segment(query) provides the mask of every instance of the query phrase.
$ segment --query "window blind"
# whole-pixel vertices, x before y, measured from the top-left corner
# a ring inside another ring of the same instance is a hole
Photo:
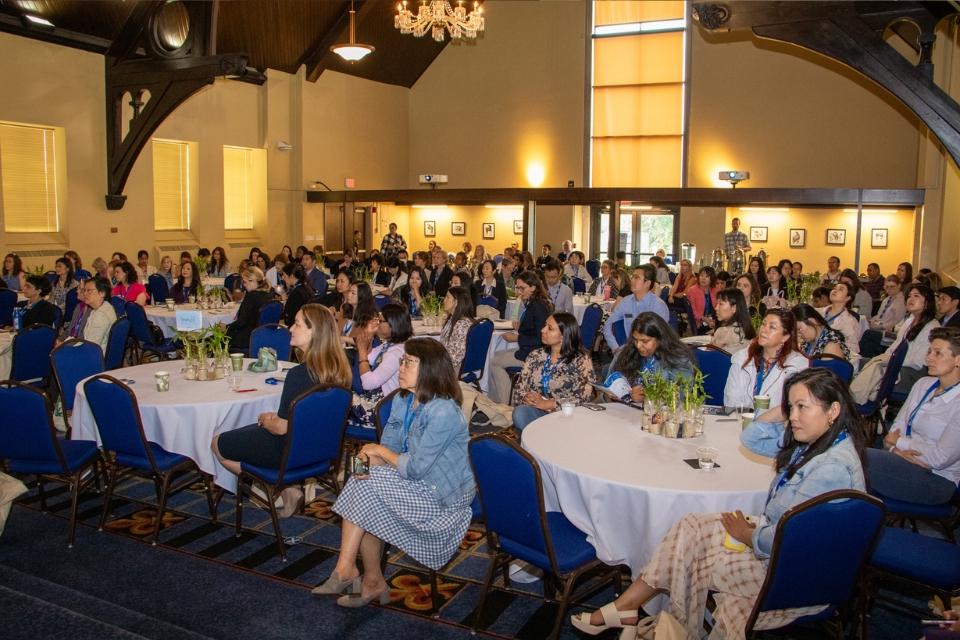
[[[59,206],[57,188],[57,173],[55,129],[51,128],[0,122],[0,174],[2,181],[4,227],[7,232],[59,232]]]
[[[189,143],[185,142],[154,139],[152,143],[154,198],[154,230],[185,230],[190,228],[190,159]]]
[[[254,195],[254,166],[253,149],[236,147],[224,146],[223,151],[224,189],[224,229],[253,229]]]

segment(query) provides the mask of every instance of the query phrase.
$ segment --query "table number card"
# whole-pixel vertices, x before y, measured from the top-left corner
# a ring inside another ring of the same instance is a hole
[[[202,329],[202,312],[199,310],[178,310],[175,312],[176,324],[177,331],[196,331]]]

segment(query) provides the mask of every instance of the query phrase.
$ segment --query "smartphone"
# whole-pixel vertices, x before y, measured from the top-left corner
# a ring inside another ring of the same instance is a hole
[[[602,405],[591,403],[584,403],[580,405],[593,411],[605,411],[606,407]]]
[[[362,459],[358,456],[353,456],[351,459],[351,474],[353,475],[364,476],[369,474],[369,465],[368,461]]]

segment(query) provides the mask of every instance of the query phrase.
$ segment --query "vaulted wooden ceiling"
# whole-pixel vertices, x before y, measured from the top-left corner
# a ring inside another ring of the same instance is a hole
[[[326,69],[381,82],[411,87],[450,40],[438,44],[427,35],[421,38],[400,34],[393,23],[396,7],[395,0],[356,0],[356,41],[376,47],[376,51],[357,63],[347,63],[329,51],[329,46],[348,41],[348,12],[351,2],[340,0],[232,0],[219,3],[217,22],[217,53],[245,53],[249,55],[249,65],[262,71],[268,68],[293,74],[304,64],[308,79],[315,82]],[[135,0],[0,0],[0,30],[68,46],[103,53],[117,36],[136,3]],[[52,31],[27,26],[22,17],[26,13],[52,21],[55,27]]]

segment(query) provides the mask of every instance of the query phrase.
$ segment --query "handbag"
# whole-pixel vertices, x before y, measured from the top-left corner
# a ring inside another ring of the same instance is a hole
[[[271,372],[278,370],[278,359],[276,350],[271,347],[261,347],[258,352],[257,360],[248,366],[249,371],[257,373]]]
[[[881,354],[868,361],[850,384],[850,392],[856,402],[862,404],[875,399],[883,376],[890,358],[890,354]]]
[[[678,622],[674,616],[666,611],[661,611],[658,615],[645,618],[639,621],[638,625],[625,627],[621,633],[620,640],[688,640],[691,639],[686,628]]]

